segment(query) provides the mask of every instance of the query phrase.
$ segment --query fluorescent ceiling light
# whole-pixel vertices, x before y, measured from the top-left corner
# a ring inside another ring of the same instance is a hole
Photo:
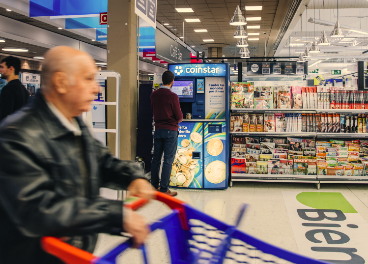
[[[11,12],[13,10],[9,9],[6,9],[6,11]]]
[[[155,75],[153,74],[147,74],[150,75]]]
[[[248,38],[249,41],[255,41],[259,40],[259,38]]]
[[[356,39],[354,38],[344,38],[339,42],[350,42]]]
[[[208,32],[207,29],[195,29],[194,31],[198,33],[201,32]]]
[[[104,62],[98,62],[94,64],[98,65],[105,66],[108,64]]]
[[[23,48],[14,48],[8,47],[10,48],[2,48],[3,51],[14,52],[27,52],[30,50]]]
[[[196,18],[197,19],[185,19],[185,21],[189,23],[192,22],[201,22],[200,19]]]
[[[260,29],[260,25],[255,25],[257,26],[247,26],[247,29]]]
[[[258,33],[248,33],[249,36],[258,36],[260,34]]]
[[[93,39],[91,39],[91,41],[96,41]]]
[[[185,37],[180,37],[180,39],[183,39]]]
[[[1,44],[2,43],[5,42],[5,39],[0,39]]]
[[[162,25],[168,26],[169,24],[170,23],[165,23]]]
[[[190,12],[194,12],[192,8],[176,8],[177,12],[186,13]]]
[[[60,30],[63,28],[59,27],[57,28]]]
[[[246,17],[246,21],[260,21],[261,19],[261,17]]]
[[[306,44],[300,43],[290,43],[291,48],[292,47],[303,46]]]
[[[262,10],[262,6],[245,6],[245,10],[248,11],[255,11]]]
[[[190,46],[193,48],[195,48],[195,46]]]
[[[215,40],[211,39],[203,39],[204,42],[213,42]]]
[[[33,59],[43,60],[45,58],[41,56],[37,56],[32,58],[35,58]]]

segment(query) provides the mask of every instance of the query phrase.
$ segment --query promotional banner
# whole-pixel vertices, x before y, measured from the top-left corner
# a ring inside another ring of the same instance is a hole
[[[205,119],[225,119],[225,100],[226,96],[225,91],[225,78],[207,77],[205,79]]]
[[[170,179],[170,186],[184,187],[191,188],[203,188],[203,123],[197,122],[183,122],[179,124],[179,128],[178,145],[176,156],[172,168]]]
[[[284,191],[283,195],[289,218],[300,254],[332,263],[341,263],[362,264],[367,262],[368,258],[368,252],[366,246],[366,239],[368,236],[368,224],[356,210],[350,200],[340,192],[314,192]]]
[[[204,188],[226,188],[226,181],[227,173],[226,164],[228,161],[226,155],[226,122],[215,122],[206,124],[204,131]]]
[[[84,17],[80,18],[66,18],[65,21],[65,29],[81,29],[90,28],[103,29],[107,29],[107,25],[100,25],[100,22],[99,17]]]
[[[157,0],[135,0],[135,13],[145,21],[151,26],[156,29],[156,22],[157,4]]]
[[[156,30],[155,34],[155,52],[156,52],[155,56],[160,59],[161,59],[170,63],[189,63],[191,59],[191,52],[186,48],[159,30]]]

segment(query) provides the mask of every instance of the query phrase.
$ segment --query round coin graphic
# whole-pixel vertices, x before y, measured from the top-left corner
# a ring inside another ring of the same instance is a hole
[[[223,144],[221,140],[217,138],[214,138],[209,141],[207,145],[207,150],[210,155],[214,156],[218,156],[223,150]]]
[[[181,146],[184,147],[188,147],[190,143],[191,142],[187,139],[183,139],[181,143]]]
[[[226,178],[226,165],[224,162],[220,161],[216,160],[218,161],[214,161],[207,165],[207,166],[205,169],[205,176],[208,181],[212,183],[217,184],[223,182]]]
[[[190,137],[191,139],[194,143],[201,143],[202,141],[202,137],[199,133],[195,132],[191,133]]]

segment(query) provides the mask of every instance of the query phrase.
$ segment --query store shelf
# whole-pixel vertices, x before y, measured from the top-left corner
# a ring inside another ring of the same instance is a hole
[[[342,182],[348,182],[352,181],[355,182],[360,181],[367,182],[368,184],[368,176],[328,176],[322,175],[324,176],[317,176],[317,179],[322,182],[327,182],[325,181],[333,182],[337,182],[335,181]]]
[[[272,180],[304,180],[317,181],[317,176],[315,175],[303,175],[283,174],[249,174],[237,173],[233,173],[231,174],[231,178],[232,180],[251,179]],[[368,176],[367,179],[368,181]]]
[[[354,114],[363,113],[368,113],[368,109],[316,109],[315,112],[320,113],[331,113],[356,113]]]
[[[117,103],[115,102],[104,102],[94,101],[93,100],[92,105],[117,105]]]
[[[231,112],[238,113],[277,113],[313,113],[317,111],[310,109],[301,110],[297,109],[241,109],[237,108],[239,109],[231,109]]]
[[[364,138],[368,137],[368,133],[315,133],[317,138]]]
[[[232,135],[237,136],[278,136],[283,137],[281,136],[307,137],[315,137],[317,133],[313,132],[231,132]]]
[[[183,119],[182,122],[226,122],[226,119]]]

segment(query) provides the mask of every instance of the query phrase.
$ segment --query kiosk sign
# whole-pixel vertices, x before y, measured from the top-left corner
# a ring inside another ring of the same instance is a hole
[[[173,72],[175,76],[182,77],[204,76],[208,76],[225,77],[226,75],[226,71],[227,65],[225,64],[177,64],[175,65],[169,65],[169,70]]]

